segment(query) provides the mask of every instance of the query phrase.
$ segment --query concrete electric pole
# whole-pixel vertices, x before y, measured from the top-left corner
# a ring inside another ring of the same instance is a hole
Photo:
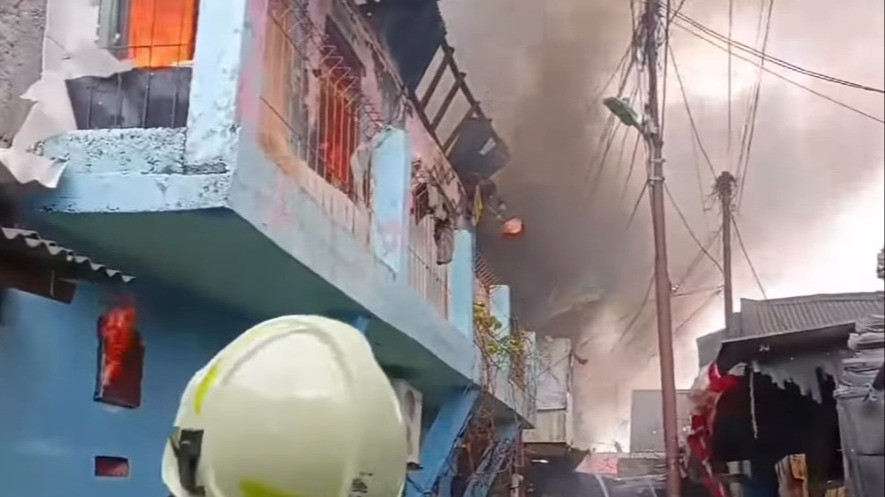
[[[679,465],[679,450],[673,344],[671,301],[672,284],[669,278],[664,209],[663,140],[660,125],[657,72],[658,52],[658,14],[659,0],[646,0],[643,24],[644,30],[644,50],[648,80],[648,98],[644,117],[640,117],[631,107],[628,100],[617,97],[610,97],[603,100],[603,104],[625,125],[637,128],[647,143],[649,166],[648,186],[651,204],[655,254],[655,292],[663,415],[664,441],[667,465],[667,497],[680,497],[681,473]]]
[[[723,171],[717,179],[715,188],[721,202],[722,220],[722,238],[723,260],[722,266],[724,281],[724,285],[723,289],[725,308],[725,324],[727,329],[733,310],[732,258],[731,249],[731,241],[732,211],[734,188],[736,181],[734,177],[729,171]]]
[[[663,139],[660,127],[657,72],[658,52],[658,24],[659,0],[646,0],[644,48],[647,62],[648,86],[648,97],[643,134],[649,145],[650,176],[648,180],[651,204],[655,254],[655,290],[663,414],[664,441],[667,466],[667,497],[680,497],[681,475],[679,464],[679,451],[672,327],[671,300],[672,285],[669,277],[664,210],[663,171]]]

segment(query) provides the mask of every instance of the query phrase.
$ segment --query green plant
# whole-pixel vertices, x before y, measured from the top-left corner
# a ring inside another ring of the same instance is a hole
[[[473,307],[474,321],[474,327],[478,342],[484,353],[497,358],[525,357],[526,350],[527,336],[524,332],[515,329],[505,336],[499,336],[503,325],[496,317],[492,315],[486,304],[481,302],[475,302]]]

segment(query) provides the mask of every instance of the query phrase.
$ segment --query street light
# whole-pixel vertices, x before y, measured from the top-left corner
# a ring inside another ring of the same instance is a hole
[[[648,187],[651,204],[655,254],[655,294],[663,411],[664,441],[667,463],[667,497],[680,497],[680,484],[678,426],[676,410],[676,393],[674,373],[673,340],[671,305],[672,289],[668,271],[663,192],[663,161],[662,153],[663,143],[658,127],[657,75],[656,70],[657,48],[654,42],[649,42],[647,47],[649,66],[649,96],[646,116],[640,116],[626,99],[611,97],[604,99],[603,103],[625,126],[636,128],[648,145]],[[653,39],[655,34],[654,20],[649,20],[648,35]],[[648,12],[654,12],[656,0],[648,0]]]
[[[629,102],[625,99],[614,97],[608,97],[603,100],[603,104],[625,125],[629,127],[634,127],[643,133],[643,120],[632,107]]]

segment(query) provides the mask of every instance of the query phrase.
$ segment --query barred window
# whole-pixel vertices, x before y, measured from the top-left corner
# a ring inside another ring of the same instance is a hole
[[[334,49],[333,54],[323,59],[324,68],[320,78],[320,103],[319,114],[321,121],[318,128],[320,146],[319,150],[326,180],[349,195],[353,195],[354,181],[349,159],[356,150],[359,143],[360,124],[358,103],[360,98],[360,92],[358,75],[362,74],[363,68],[336,26],[329,20],[326,24],[326,40]]]
[[[198,6],[198,0],[101,0],[99,32],[101,43],[118,58],[131,60],[138,68],[154,68],[175,67],[192,62],[194,52]]]
[[[355,200],[368,198],[367,181],[354,177],[351,160],[363,140],[367,139],[361,80],[365,70],[345,37],[332,19],[328,17],[321,28],[312,22],[304,2],[288,0],[270,0],[265,45],[264,75],[261,96],[263,104],[260,120],[260,137],[264,150],[282,168],[291,169],[301,160],[326,181]],[[316,85],[316,92],[308,92],[308,82]],[[315,112],[308,118],[308,109]]]

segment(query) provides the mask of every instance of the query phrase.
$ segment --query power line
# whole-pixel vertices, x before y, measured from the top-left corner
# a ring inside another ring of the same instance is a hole
[[[747,124],[742,142],[741,155],[738,162],[737,176],[740,182],[738,186],[738,198],[735,209],[739,210],[741,205],[744,191],[746,187],[746,177],[750,162],[750,158],[757,119],[758,106],[761,92],[762,72],[762,68],[764,68],[765,59],[760,59],[760,69],[753,90]],[[774,0],[769,0],[769,4],[765,31],[762,42],[761,52],[764,54],[767,49],[770,34],[771,22],[773,12]],[[765,0],[762,0],[762,7],[760,10],[760,27],[765,4]]]
[[[623,200],[628,188],[630,179],[631,179],[634,169],[635,165],[640,142],[641,142],[641,134],[637,134],[632,153],[627,175],[619,197],[619,201]]]
[[[734,228],[737,239],[739,243],[739,246],[750,269],[753,277],[764,299],[768,299],[766,291],[751,259],[747,251],[742,238],[740,230],[737,223],[736,218],[732,217],[731,221]]]
[[[646,181],[643,186],[638,195],[633,207],[627,223],[625,227],[625,231],[629,230],[630,226],[631,226],[637,212],[642,199],[648,187],[648,182]]]
[[[681,74],[678,67],[675,57],[675,53],[670,46],[669,53],[683,100],[684,107],[688,117],[694,140],[697,144],[714,179],[717,175],[711,159],[701,139],[687,96]]]
[[[730,36],[723,35],[686,15],[681,13],[677,13],[673,16],[677,20],[682,21],[689,24],[695,28],[725,43],[730,47],[736,47],[743,51],[784,68],[801,74],[828,82],[842,85],[853,88],[876,93],[885,94],[885,90],[854,82],[804,68],[780,58],[767,54],[741,42],[735,40]]]
[[[733,22],[734,4],[733,0],[728,0],[728,42],[727,46],[728,50],[727,67],[728,67],[727,86],[727,150],[725,168],[729,170],[732,157],[732,141],[733,137],[732,124],[732,84],[733,74],[732,70],[733,54]],[[681,17],[683,14],[677,14],[677,17]]]
[[[746,57],[736,54],[733,57],[740,59],[753,65],[770,74],[775,77],[837,105],[881,124],[885,124],[885,120],[868,113],[820,92],[786,77]],[[673,24],[688,33],[702,40],[723,51],[728,49],[703,36],[693,31],[689,28],[677,22]]]
[[[722,293],[723,289],[720,287],[711,292],[706,299],[703,300],[697,308],[696,308],[675,328],[674,335],[678,335],[681,330],[685,327],[695,318],[711,303],[715,300],[715,297]]]
[[[697,237],[691,227],[687,219],[672,195],[667,185],[664,183],[664,190],[674,208],[687,231],[692,239],[700,249],[703,254],[722,272],[723,270],[721,265],[707,250]]]
[[[630,314],[630,321],[621,333],[621,337],[609,353],[614,352],[615,348],[619,345],[632,329],[647,306],[652,288],[654,284],[654,272],[652,271],[644,296],[636,311]],[[703,258],[703,251],[699,251],[677,283],[673,286],[674,290],[680,288],[694,272]],[[565,360],[569,358],[573,354],[569,353],[564,355],[556,360],[551,362],[548,366],[534,375],[533,378],[537,378]],[[723,229],[721,227],[710,236],[707,242],[704,246],[704,250],[709,251],[711,247]],[[577,350],[591,341],[594,337],[586,337],[575,345],[573,350]],[[625,316],[617,320],[622,321],[627,317]]]

